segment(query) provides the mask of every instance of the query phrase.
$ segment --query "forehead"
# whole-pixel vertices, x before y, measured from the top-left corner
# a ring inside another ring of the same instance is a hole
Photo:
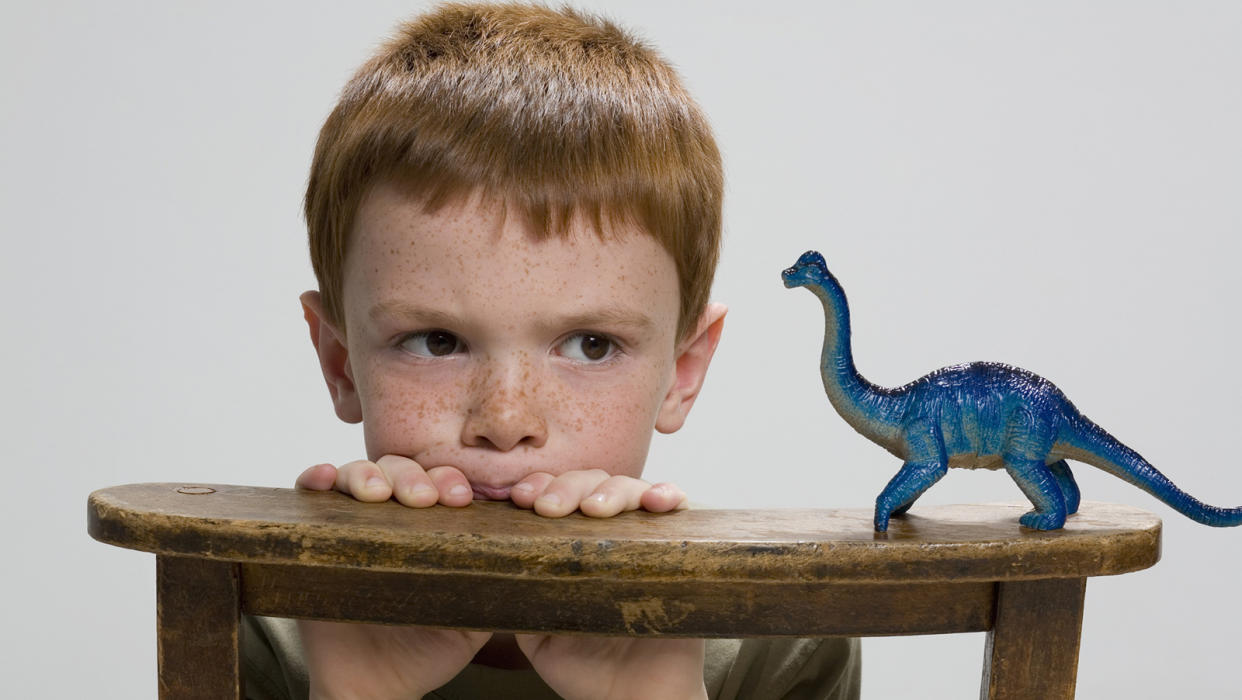
[[[345,268],[345,300],[347,316],[361,305],[416,299],[421,303],[459,306],[482,302],[501,310],[513,306],[512,301],[555,300],[567,312],[604,307],[631,307],[658,316],[671,312],[674,326],[680,300],[674,260],[655,239],[638,228],[617,222],[603,235],[585,220],[574,220],[565,235],[536,236],[518,214],[499,200],[476,193],[429,213],[419,200],[394,185],[377,185],[364,200],[356,218]]]

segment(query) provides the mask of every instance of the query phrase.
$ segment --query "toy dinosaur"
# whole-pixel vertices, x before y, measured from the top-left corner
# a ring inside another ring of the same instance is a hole
[[[1065,459],[1085,462],[1135,485],[1197,522],[1218,527],[1242,525],[1242,508],[1222,508],[1204,504],[1183,491],[1139,455],[1079,412],[1056,386],[1031,372],[1004,364],[981,362],[945,367],[899,388],[881,388],[861,377],[852,360],[849,313],[845,293],[818,252],[809,251],[781,274],[786,287],[805,286],[821,300],[825,314],[825,335],[820,365],[823,384],[832,406],[855,430],[905,462],[877,498],[874,519],[875,531],[886,532],[891,516],[901,515],[952,467],[1005,469],[1036,508],[1020,517],[1021,525],[1038,530],[1058,530],[1079,507],[1080,493]]]

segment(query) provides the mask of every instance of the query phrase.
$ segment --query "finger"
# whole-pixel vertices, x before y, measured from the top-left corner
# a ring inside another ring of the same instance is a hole
[[[553,480],[555,476],[542,472],[535,472],[528,475],[515,484],[510,491],[510,500],[519,507],[529,509],[533,508],[536,500]]]
[[[685,509],[689,507],[686,493],[674,484],[665,482],[654,485],[640,496],[640,507],[650,512],[659,513]]]
[[[631,511],[639,508],[644,494],[652,489],[651,485],[642,480],[626,476],[613,476],[597,486],[580,504],[580,510],[588,516],[600,518],[612,517],[623,511]]]
[[[331,491],[337,478],[337,468],[331,464],[323,463],[308,468],[299,475],[295,482],[295,488],[319,491]]]
[[[358,460],[343,465],[338,471],[335,487],[338,491],[349,494],[357,500],[365,502],[378,502],[386,500],[392,496],[391,486],[383,472],[375,463],[365,460]]]
[[[456,468],[451,466],[440,466],[426,471],[427,475],[435,486],[438,494],[438,502],[443,505],[455,507],[462,507],[470,504],[473,499],[473,493],[468,481],[464,474]]]
[[[536,499],[533,507],[537,514],[547,517],[563,517],[577,510],[582,500],[590,494],[602,483],[611,477],[608,473],[599,469],[566,472],[556,476]]]
[[[383,472],[392,489],[393,498],[404,505],[419,508],[435,505],[439,499],[439,493],[432,480],[418,463],[406,457],[397,455],[386,455],[377,459],[376,464]]]

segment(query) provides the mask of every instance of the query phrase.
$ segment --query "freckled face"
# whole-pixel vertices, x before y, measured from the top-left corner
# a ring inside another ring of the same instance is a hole
[[[505,217],[501,204],[478,197],[427,215],[419,203],[393,186],[377,186],[365,200],[357,217],[345,270],[344,299],[349,365],[360,399],[368,459],[392,453],[410,457],[427,469],[448,465],[461,469],[479,494],[504,499],[510,486],[531,472],[558,473],[594,468],[636,477],[641,474],[660,406],[673,381],[679,292],[673,259],[654,239],[635,230],[604,240],[583,225],[565,239],[534,240],[517,217]]]

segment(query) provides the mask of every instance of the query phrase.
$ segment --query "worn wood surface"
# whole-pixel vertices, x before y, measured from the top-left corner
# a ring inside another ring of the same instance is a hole
[[[241,698],[238,625],[240,620],[238,567],[234,563],[176,556],[158,556],[156,569],[159,696],[162,700],[226,700]]]
[[[1037,532],[1018,527],[1023,505],[983,505],[916,508],[882,535],[872,532],[871,510],[692,510],[662,515],[630,513],[602,521],[578,516],[552,521],[502,503],[476,503],[464,509],[410,509],[394,503],[362,504],[340,494],[219,485],[139,484],[96,491],[88,500],[88,531],[101,542],[157,553],[161,698],[238,698],[238,613],[514,631],[661,636],[854,636],[989,631],[981,696],[989,700],[1073,697],[1086,577],[1138,571],[1160,559],[1160,520],[1148,512],[1126,507],[1086,502],[1061,531]]]
[[[504,503],[477,503],[465,508],[410,509],[394,502],[364,505],[338,493],[220,485],[136,484],[93,492],[88,503],[88,530],[100,541],[131,549],[259,564],[299,564],[400,572],[424,572],[513,577],[704,581],[875,583],[1006,581],[1119,574],[1149,567],[1159,559],[1160,520],[1148,512],[1124,506],[1088,503],[1060,531],[1038,532],[1021,528],[1016,521],[1027,506],[987,505],[917,507],[906,517],[895,519],[888,534],[873,533],[870,510],[692,510],[660,515],[636,512],[601,521],[577,515],[555,521]]]
[[[871,636],[986,631],[991,625],[995,601],[995,584],[983,582],[882,584],[760,583],[729,581],[637,581],[633,579],[520,578],[454,574],[415,574],[349,569],[242,564],[243,610],[251,614],[523,632],[586,633],[600,635],[717,637],[812,636]]]
[[[995,627],[987,634],[981,700],[1068,700],[1074,696],[1086,579],[1055,579],[1042,581],[1021,581],[998,584]]]

